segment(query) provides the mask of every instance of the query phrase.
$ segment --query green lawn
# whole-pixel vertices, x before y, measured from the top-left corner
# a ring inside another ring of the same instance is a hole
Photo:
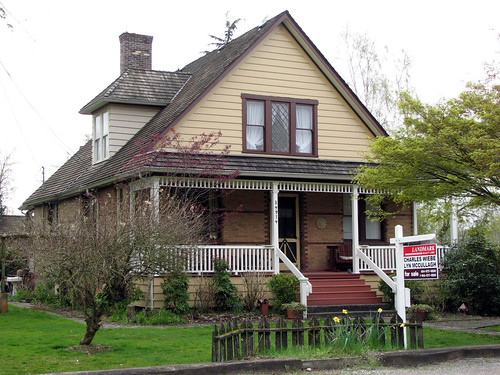
[[[500,332],[500,325],[495,325],[497,326],[490,326],[482,328],[481,328],[482,330],[493,331]]]
[[[85,325],[42,312],[19,308],[9,305],[9,313],[0,315],[0,374],[17,374],[71,371],[153,366],[210,362],[211,358],[211,337],[212,327],[166,328],[134,328],[102,329],[97,333],[94,343],[111,346],[114,350],[91,355],[66,351],[67,347],[76,346],[85,333]],[[500,343],[500,336],[479,335],[457,332],[437,330],[424,327],[424,339],[426,348]],[[315,354],[305,351],[304,356],[309,358],[326,355],[327,351]]]
[[[69,352],[65,348],[77,345],[85,332],[85,325],[38,311],[20,308],[9,305],[9,312],[0,316],[0,374],[16,374],[73,371],[134,367],[155,366],[173,364],[211,362],[211,327],[177,328],[134,328],[102,329],[97,333],[93,343],[111,346],[114,350],[91,355]]]

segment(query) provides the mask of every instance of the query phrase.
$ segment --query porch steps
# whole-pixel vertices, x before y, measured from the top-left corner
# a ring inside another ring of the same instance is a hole
[[[308,297],[307,301],[308,307],[308,314],[315,315],[317,314],[326,315],[342,313],[342,309],[350,310],[346,306],[352,307],[351,311],[357,311],[364,316],[377,311],[380,307],[388,309],[389,306],[383,304],[382,298],[377,296],[375,291],[372,290],[359,275],[355,274],[336,272],[310,272],[304,274],[309,280],[312,285],[313,291]]]

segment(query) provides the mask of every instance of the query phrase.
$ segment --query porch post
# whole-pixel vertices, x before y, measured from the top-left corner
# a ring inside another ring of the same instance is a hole
[[[418,235],[418,221],[417,210],[417,206],[416,202],[413,202],[412,210],[413,216],[413,235]]]
[[[279,191],[277,182],[273,182],[273,187],[271,193],[271,213],[272,217],[271,224],[271,244],[274,250],[274,262],[273,266],[275,275],[279,273],[279,258],[278,254],[279,244],[279,236],[278,225],[279,221],[278,216],[278,195]]]
[[[353,273],[359,273],[359,263],[357,255],[357,250],[359,247],[359,227],[358,216],[359,218],[358,211],[358,198],[359,196],[358,185],[352,185],[352,196],[351,200],[352,208],[352,258],[353,266],[352,264]]]
[[[156,222],[157,221],[159,220],[159,193],[160,187],[158,178],[154,178],[151,182],[150,195],[150,199],[152,207],[153,216]]]
[[[450,229],[451,243],[452,245],[457,243],[458,241],[458,210],[456,205],[454,201],[452,200],[451,214],[450,217]]]

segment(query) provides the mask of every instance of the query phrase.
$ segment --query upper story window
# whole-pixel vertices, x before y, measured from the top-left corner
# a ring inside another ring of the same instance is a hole
[[[109,158],[109,112],[106,111],[101,113],[94,116],[93,123],[93,154],[94,162],[98,162],[105,159]]]
[[[302,156],[317,156],[317,101],[313,100],[270,97],[243,94],[243,151],[256,153],[283,154]]]

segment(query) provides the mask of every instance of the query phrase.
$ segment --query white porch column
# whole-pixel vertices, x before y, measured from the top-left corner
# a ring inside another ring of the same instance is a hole
[[[279,225],[278,210],[278,197],[279,191],[277,182],[273,182],[273,187],[271,193],[271,213],[272,217],[271,228],[271,244],[274,250],[274,262],[273,266],[275,274],[278,274],[280,270],[279,261],[278,251],[279,247],[279,228],[278,223]]]
[[[413,202],[412,210],[413,218],[413,235],[418,235],[418,219],[417,210],[417,206],[416,202]]]
[[[158,178],[154,178],[151,182],[150,191],[150,199],[152,208],[153,216],[156,221],[159,220],[159,193],[160,187]]]
[[[353,273],[359,273],[359,263],[357,255],[357,250],[359,246],[359,227],[358,216],[359,218],[358,209],[358,198],[359,196],[358,185],[352,185],[352,196],[351,200],[352,208],[352,251]]]
[[[457,243],[458,241],[458,210],[456,205],[454,201],[452,201],[452,205],[450,219],[450,229],[451,243],[452,245]]]

